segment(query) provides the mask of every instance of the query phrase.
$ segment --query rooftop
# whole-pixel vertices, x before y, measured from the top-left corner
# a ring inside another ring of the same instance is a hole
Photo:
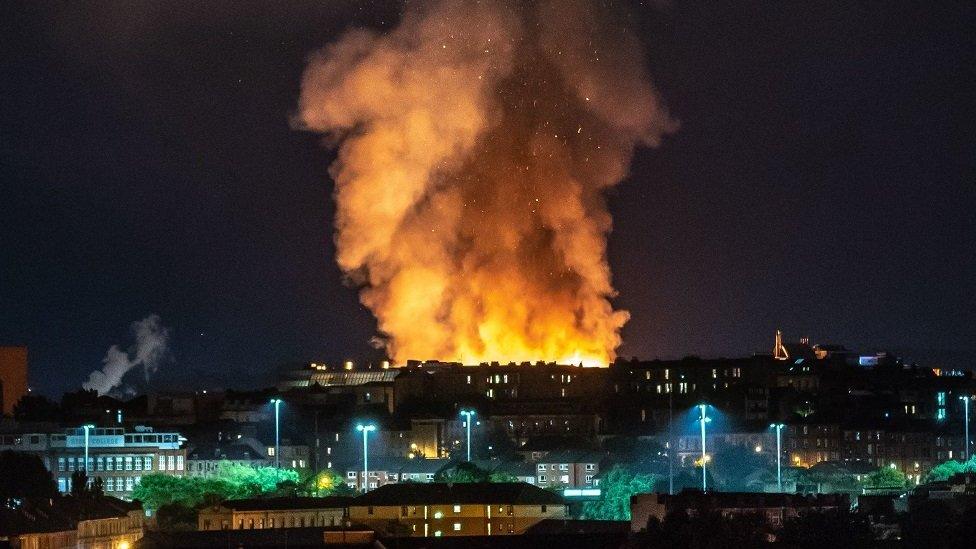
[[[416,483],[388,484],[360,496],[351,504],[355,506],[378,505],[439,504],[525,504],[529,505],[562,504],[563,500],[559,495],[526,483],[486,483]]]

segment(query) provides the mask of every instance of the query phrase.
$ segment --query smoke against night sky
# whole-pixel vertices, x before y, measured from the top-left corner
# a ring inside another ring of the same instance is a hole
[[[407,13],[398,27],[386,34],[355,29],[312,57],[303,78],[298,117],[301,127],[326,134],[340,152],[330,172],[335,181],[337,262],[353,282],[361,286],[361,301],[375,313],[387,350],[396,361],[432,358],[465,362],[550,360],[599,366],[613,359],[628,312],[615,309],[609,300],[615,295],[605,245],[612,224],[603,193],[626,177],[635,146],[657,146],[663,136],[677,129],[644,70],[642,49],[634,36],[584,0],[537,3],[492,2],[441,2]]]

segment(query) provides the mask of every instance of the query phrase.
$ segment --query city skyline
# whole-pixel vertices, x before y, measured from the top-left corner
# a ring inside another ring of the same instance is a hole
[[[293,132],[290,125],[307,56],[357,26],[388,32],[401,20],[399,3],[337,3],[328,9],[282,7],[256,18],[250,10],[140,7],[127,19],[114,18],[109,3],[91,12],[71,7],[3,8],[14,45],[4,50],[3,204],[0,343],[29,346],[33,387],[50,396],[80,388],[114,345],[131,345],[130,325],[155,313],[170,331],[170,352],[153,377],[160,387],[202,384],[227,387],[244,378],[261,387],[274,381],[278,364],[308,360],[382,360],[382,352],[369,347],[377,325],[335,266],[332,239],[333,202],[326,168],[333,158],[315,136]],[[619,309],[631,311],[619,357],[742,356],[767,349],[773,330],[861,349],[887,349],[924,362],[937,353],[972,353],[976,269],[972,141],[963,121],[973,118],[967,52],[973,51],[967,8],[890,7],[885,19],[868,8],[760,6],[731,10],[684,6],[652,9],[635,2],[620,13],[647,51],[644,62],[680,128],[656,149],[638,149],[627,179],[608,197],[614,224],[608,252]]]

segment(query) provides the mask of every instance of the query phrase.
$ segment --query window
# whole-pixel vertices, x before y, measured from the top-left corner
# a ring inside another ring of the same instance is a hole
[[[585,482],[589,483],[592,482],[593,478],[593,475],[585,475]]]
[[[175,469],[175,456],[171,455],[170,455],[168,456],[167,457],[167,470],[172,471]]]
[[[442,532],[439,530],[438,530],[434,532],[434,537],[440,537],[442,536]]]
[[[134,479],[131,477],[126,477],[125,482],[126,491],[132,491],[134,486]]]
[[[429,473],[427,474],[426,475],[426,480],[431,481],[434,479],[434,475],[433,473]]]
[[[184,456],[180,455],[178,455],[176,460],[176,470],[181,471],[185,470],[184,469]]]
[[[547,511],[547,505],[542,505],[541,507],[541,511],[542,513],[546,513]]]
[[[461,531],[461,523],[457,522],[453,524],[453,530],[456,531]]]
[[[158,458],[158,465],[157,469],[160,471],[164,471],[165,470],[165,466],[166,460],[164,455],[159,455]]]
[[[63,457],[59,457],[58,460],[58,471],[62,471],[61,472],[65,471],[66,467],[65,466],[65,458]]]
[[[546,475],[539,475],[539,481],[540,483],[548,481]]]
[[[560,464],[559,466],[559,470],[562,471],[567,471],[568,469],[568,464]]]
[[[545,471],[546,469],[546,465],[544,464],[538,464],[537,469],[540,471]]]
[[[121,456],[116,456],[115,459],[115,469],[119,471],[123,471],[123,457]]]
[[[105,488],[107,492],[111,492],[115,491],[115,485],[114,478],[109,476],[106,480],[105,484]]]
[[[144,470],[148,471],[152,470],[152,457],[150,456],[145,456],[144,459]]]
[[[461,505],[454,505],[453,508],[453,512],[456,513],[460,513],[461,511]]]
[[[274,457],[275,455],[275,448],[273,447],[268,447],[267,450],[267,455],[270,457]]]
[[[371,489],[376,488],[378,487],[377,482],[373,481],[374,482],[369,482],[369,486]]]
[[[67,458],[67,467],[69,471],[74,471],[75,469],[75,459],[74,457],[71,457]]]
[[[126,456],[124,459],[125,467],[125,471],[129,471],[133,470],[133,465],[132,461],[133,461],[131,456]]]
[[[353,479],[357,477],[357,472],[353,471],[348,471],[347,474],[347,478]]]
[[[137,457],[134,460],[134,470],[139,471],[143,470],[142,469],[142,465],[143,461],[141,458]]]
[[[65,478],[61,477],[58,480],[58,490],[63,493],[67,491],[67,483]],[[111,488],[108,489],[111,490]]]
[[[96,471],[100,471],[104,470],[104,461],[103,457],[100,456],[96,458],[96,464],[95,469]]]
[[[595,469],[595,464],[590,463],[585,465],[585,470],[590,471],[596,470]]]

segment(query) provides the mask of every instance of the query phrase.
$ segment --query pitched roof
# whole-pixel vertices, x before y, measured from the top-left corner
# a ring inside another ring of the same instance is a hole
[[[278,510],[346,508],[353,500],[352,497],[288,497],[256,498],[232,500],[227,500],[220,503],[222,507],[239,511]]]
[[[414,483],[388,484],[357,497],[351,506],[382,505],[445,504],[562,504],[563,500],[558,494],[524,483],[486,483]]]

